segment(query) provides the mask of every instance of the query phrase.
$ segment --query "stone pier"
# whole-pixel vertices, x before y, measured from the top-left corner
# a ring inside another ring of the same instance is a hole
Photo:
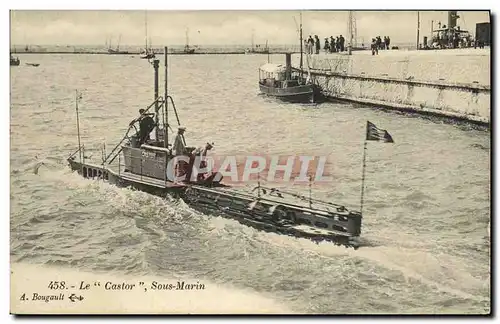
[[[379,55],[372,56],[370,51],[353,52],[353,55],[329,54],[314,55],[304,58],[304,67],[309,69],[314,80],[329,98],[356,102],[381,107],[427,114],[431,114],[466,120],[482,124],[490,124],[491,87],[490,82],[490,49],[456,49],[458,50],[414,51],[379,51]],[[294,57],[294,64],[298,67],[298,57]]]

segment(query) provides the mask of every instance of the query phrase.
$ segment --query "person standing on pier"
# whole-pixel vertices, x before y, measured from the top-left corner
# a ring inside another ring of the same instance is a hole
[[[329,44],[328,37],[326,37],[324,43],[324,50],[326,54],[328,54],[330,50],[330,46]]]
[[[318,35],[315,35],[315,54],[319,54],[321,48],[320,41]]]
[[[377,53],[378,55],[378,50],[381,49],[381,42],[382,44],[381,37],[379,36],[376,37],[376,43]]]
[[[335,40],[332,35],[331,37],[330,35],[330,53],[334,53],[335,52],[335,48],[336,44],[335,45]]]
[[[308,53],[306,54],[313,54],[314,41],[311,35],[310,35],[308,39]]]
[[[378,55],[378,47],[377,42],[375,38],[372,38],[371,48],[372,52],[372,55]]]
[[[339,38],[340,44],[340,51],[343,52],[344,52],[345,48],[345,39],[341,34]]]

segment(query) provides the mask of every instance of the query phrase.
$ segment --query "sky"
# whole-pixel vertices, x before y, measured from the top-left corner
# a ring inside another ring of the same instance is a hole
[[[72,11],[50,10],[12,10],[10,14],[11,22],[10,36],[12,45],[104,45],[109,38],[115,46],[120,38],[121,45],[140,45],[145,43],[147,22],[147,38],[151,40],[154,46],[181,45],[186,44],[186,29],[190,45],[234,45],[251,44],[253,34],[255,44],[265,44],[266,40],[271,44],[298,44],[298,35],[299,11],[216,11],[130,10],[126,11],[110,10],[91,11],[87,10]],[[358,41],[368,43],[373,36],[391,36],[391,43],[407,43],[416,42],[417,11],[355,11]],[[321,39],[333,35],[347,35],[348,11],[301,11],[304,36],[317,34]],[[475,33],[475,24],[481,22],[489,22],[489,11],[459,11],[458,25],[463,29]],[[432,20],[436,29],[438,21],[447,24],[447,11],[420,11],[420,37],[429,36]]]

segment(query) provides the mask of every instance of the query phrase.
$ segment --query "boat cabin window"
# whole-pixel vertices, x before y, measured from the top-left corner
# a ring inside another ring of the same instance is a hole
[[[259,69],[259,76],[260,80],[270,79],[274,79],[280,81],[281,81],[285,80],[286,76],[284,67],[280,65],[266,64]]]
[[[260,78],[263,79],[271,79],[284,80],[285,78],[285,74],[283,73],[277,73],[262,71],[261,74]]]

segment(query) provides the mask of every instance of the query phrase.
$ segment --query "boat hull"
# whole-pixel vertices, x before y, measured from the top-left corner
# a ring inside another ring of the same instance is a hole
[[[285,101],[303,103],[313,103],[317,102],[320,98],[320,93],[317,88],[317,87],[312,84],[298,86],[286,88],[270,87],[261,83],[259,83],[260,92],[266,95],[278,98]]]
[[[330,215],[296,205],[258,198],[248,194],[224,190],[227,186],[221,185],[222,188],[205,187],[197,184],[174,183],[126,172],[118,172],[102,165],[78,162],[73,158],[69,158],[68,162],[72,170],[77,172],[85,178],[102,180],[119,187],[129,187],[158,196],[165,198],[169,196],[182,199],[192,208],[201,212],[233,219],[245,225],[262,231],[302,238],[306,238],[316,242],[327,241],[340,246],[359,248],[359,236],[361,232],[361,217],[360,213],[342,210],[334,215]],[[322,224],[323,229],[313,225],[317,223]]]

